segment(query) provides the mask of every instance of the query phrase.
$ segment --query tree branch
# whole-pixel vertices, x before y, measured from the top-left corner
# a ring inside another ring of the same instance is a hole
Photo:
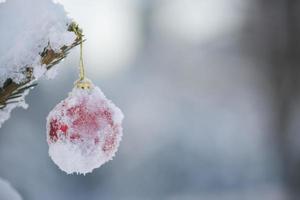
[[[11,80],[13,79],[7,79],[0,90],[0,110],[6,107],[7,104],[20,102],[18,101],[14,100],[20,97],[22,97],[23,92],[24,92],[29,89],[34,87],[36,84],[31,83],[35,81],[35,77],[33,75],[33,68],[29,65],[24,72],[20,72],[20,73],[24,73],[26,76],[26,80],[20,83],[16,83]],[[67,56],[70,50],[81,43],[81,38],[79,38],[75,31],[76,30],[78,29],[78,25],[75,23],[71,23],[68,28],[68,31],[73,32],[77,37],[73,43],[69,46],[63,46],[60,50],[60,52],[55,52],[48,44],[48,46],[44,48],[43,52],[40,53],[41,59],[41,64],[42,64],[46,65],[46,69],[49,70],[55,65],[57,64]]]

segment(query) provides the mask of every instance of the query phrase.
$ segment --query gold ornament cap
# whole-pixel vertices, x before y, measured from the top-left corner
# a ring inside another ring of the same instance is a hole
[[[92,84],[91,81],[85,78],[85,79],[80,80],[82,79],[80,79],[75,82],[75,85],[77,88],[87,90],[92,88]]]

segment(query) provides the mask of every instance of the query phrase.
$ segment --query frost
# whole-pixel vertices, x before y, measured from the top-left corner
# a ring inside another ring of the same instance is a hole
[[[72,20],[67,17],[62,5],[54,3],[50,0],[9,0],[7,1],[0,1],[0,26],[1,34],[0,57],[0,88],[3,87],[4,82],[10,77],[14,82],[19,83],[26,79],[25,71],[27,67],[32,67],[35,80],[37,80],[46,74],[53,79],[55,75],[55,70],[47,74],[46,69],[41,63],[41,54],[46,46],[58,52],[62,46],[70,46],[75,40],[75,35],[71,32],[67,31],[68,27]],[[9,118],[11,110],[17,107],[24,107],[24,103],[9,105],[4,109],[0,110],[0,127],[3,122]]]
[[[47,139],[49,146],[49,154],[52,159],[58,166],[62,170],[69,174],[74,173],[86,174],[99,167],[106,162],[112,159],[118,148],[122,135],[122,125],[123,115],[120,109],[115,106],[111,101],[107,99],[98,87],[93,86],[91,89],[82,89],[74,88],[67,98],[58,104],[49,114],[47,121]]]
[[[6,181],[0,178],[0,199],[3,200],[22,200],[22,199],[18,192]]]
[[[58,72],[57,70],[57,66],[53,66],[48,70],[47,70],[46,74],[45,74],[47,79],[54,79],[56,76]]]
[[[33,76],[37,79],[41,77],[46,73],[47,69],[46,70],[46,65],[36,65],[33,70]]]

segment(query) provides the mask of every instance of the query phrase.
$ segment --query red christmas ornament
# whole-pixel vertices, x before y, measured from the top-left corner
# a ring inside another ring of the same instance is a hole
[[[58,165],[60,169],[68,173],[80,173],[84,174],[90,172],[94,169],[99,167],[106,162],[112,159],[119,145],[122,135],[122,129],[121,125],[123,117],[121,110],[114,105],[111,101],[107,99],[98,87],[94,87],[92,83],[83,82],[84,86],[78,84],[69,95],[66,99],[59,103],[49,114],[47,121],[47,139],[49,146],[49,154],[53,161]]]
[[[68,173],[80,173],[85,174],[90,172],[94,169],[99,167],[106,162],[112,159],[118,148],[122,135],[122,125],[123,115],[120,109],[118,108],[109,100],[105,96],[99,88],[95,86],[88,80],[85,77],[82,52],[82,31],[77,25],[73,23],[71,29],[81,41],[80,46],[80,69],[79,80],[76,82],[75,87],[66,99],[59,103],[49,114],[47,120],[47,140],[49,147],[49,154],[52,159],[58,166],[62,170]]]

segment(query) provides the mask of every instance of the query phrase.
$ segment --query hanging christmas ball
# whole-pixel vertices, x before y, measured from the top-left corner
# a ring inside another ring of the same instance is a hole
[[[49,114],[47,120],[47,140],[49,147],[49,154],[52,159],[58,166],[62,170],[69,174],[74,173],[85,174],[90,172],[94,169],[99,167],[106,162],[112,159],[118,148],[122,135],[122,126],[123,115],[120,109],[115,106],[111,101],[107,99],[100,89],[88,81],[82,81],[77,83],[75,88],[70,92],[68,97],[57,105]]]

